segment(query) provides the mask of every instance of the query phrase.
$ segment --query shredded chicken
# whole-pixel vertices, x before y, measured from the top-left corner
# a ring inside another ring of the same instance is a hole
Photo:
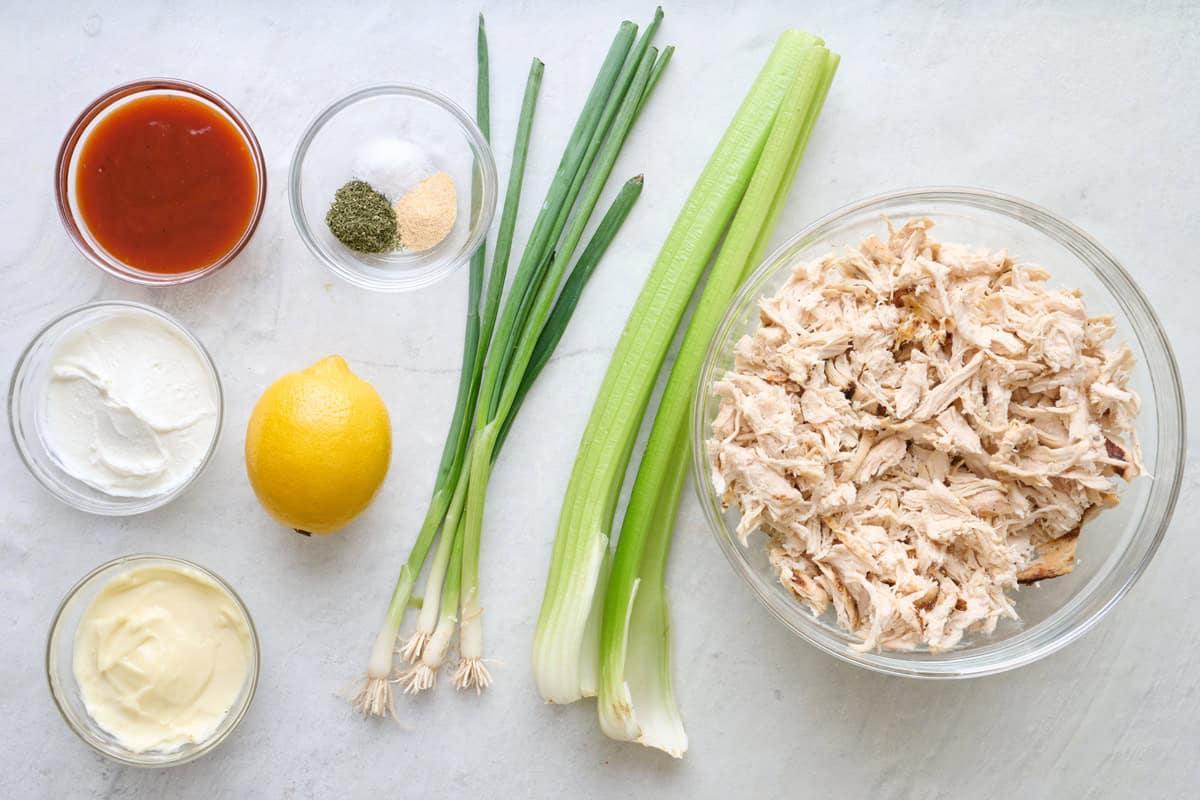
[[[1117,503],[1115,478],[1131,479],[1143,471],[1134,425],[1140,400],[1128,387],[1134,357],[1128,348],[1105,349],[1116,328],[1110,316],[1088,316],[1079,292],[1051,289],[1046,271],[996,253],[933,240],[930,220],[917,218],[896,231],[889,223],[889,241],[869,237],[857,250],[797,266],[787,284],[760,304],[760,327],[737,344],[735,365],[713,388],[721,403],[707,447],[715,487],[743,512],[737,531],[743,542],[756,529],[768,534],[770,561],[784,584],[819,615],[832,605],[839,623],[861,640],[860,649],[945,649],[960,645],[968,633],[990,634],[1002,618],[1018,618],[1009,592],[1020,582],[1055,577],[1073,569],[1078,532],[1089,514]]]

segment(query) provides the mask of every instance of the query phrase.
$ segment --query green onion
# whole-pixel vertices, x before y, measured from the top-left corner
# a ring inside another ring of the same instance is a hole
[[[477,692],[490,684],[490,676],[484,664],[478,575],[483,512],[490,472],[501,430],[512,409],[565,273],[568,259],[579,239],[634,121],[657,54],[652,47],[642,55],[633,79],[620,103],[612,128],[599,151],[593,174],[557,255],[550,260],[548,269],[534,289],[535,300],[522,329],[505,328],[505,323],[515,321],[517,314],[509,315],[512,294],[496,335],[509,342],[503,351],[511,355],[507,366],[490,358],[485,368],[471,448],[463,563],[463,584],[460,641],[461,661],[454,681],[459,688],[475,688]],[[548,200],[542,209],[547,218],[558,215],[560,209]],[[601,95],[594,90],[588,103],[601,102]],[[607,79],[609,61],[597,82]],[[616,82],[615,77],[608,80],[610,91]]]
[[[406,694],[415,694],[434,688],[438,671],[444,662],[456,627],[459,604],[463,540],[463,519],[451,524],[448,519],[443,536],[446,541],[453,542],[447,557],[448,569],[444,584],[441,588],[440,604],[441,612],[433,631],[414,666],[401,675],[400,680],[404,685]]]
[[[589,419],[566,493],[533,646],[533,668],[540,693],[548,702],[571,702],[583,696],[585,674],[596,668],[587,655],[594,652],[595,643],[586,641],[593,604],[602,603],[604,586],[599,579],[609,553],[609,538],[618,495],[640,424],[666,353],[695,286],[745,190],[779,108],[790,87],[806,48],[815,42],[812,36],[789,31],[782,37],[730,125],[688,199],[659,256],[625,326]]]
[[[670,61],[675,51],[675,46],[667,46],[659,55],[655,63],[649,80],[639,105],[639,114],[657,84]]]
[[[581,254],[579,259],[569,275],[537,341],[529,365],[526,369],[509,414],[504,421],[497,439],[497,453],[507,437],[517,413],[530,389],[547,363],[561,339],[582,295],[583,290],[613,239],[632,209],[643,188],[643,176],[638,175],[625,183]]]
[[[616,34],[570,137],[542,207],[536,218],[509,294],[493,346],[501,345],[489,377],[486,368],[482,393],[490,402],[485,401],[484,408],[489,417],[495,415],[495,405],[499,399],[499,379],[509,373],[509,366],[519,333],[524,329],[527,316],[538,288],[543,281],[561,230],[559,218],[565,219],[577,195],[576,174],[582,169],[586,172],[591,164],[585,162],[590,143],[600,125],[607,100],[617,80],[623,63],[636,36],[637,26],[624,20]]]
[[[656,56],[648,41],[662,15],[660,11],[646,36],[635,45],[637,27],[627,21],[621,25],[569,141],[519,263],[508,297],[501,303],[518,210],[535,106],[544,68],[536,58],[531,66],[519,121],[511,171],[491,269],[484,294],[484,256],[482,250],[472,258],[468,298],[468,320],[458,398],[426,518],[396,584],[384,623],[373,646],[366,684],[354,701],[355,708],[368,716],[392,713],[392,653],[405,611],[412,603],[412,590],[440,528],[442,535],[429,572],[417,630],[401,652],[416,665],[400,677],[409,693],[432,687],[459,618],[473,623],[465,633],[468,654],[478,652],[478,560],[483,498],[491,465],[523,399],[561,337],[587,281],[641,191],[640,177],[622,189],[576,264],[552,312],[549,308],[640,105],[622,102],[626,94],[644,101]],[[486,136],[489,117],[487,40],[481,15],[477,40],[479,123]],[[481,688],[490,680],[479,658],[468,658],[475,669],[457,682]],[[461,616],[459,606],[464,576],[469,589]],[[631,49],[641,59],[633,67],[626,62]]]
[[[633,47],[623,65],[605,105],[599,124],[593,134],[584,157],[584,164],[592,164],[606,139],[636,72],[653,38],[661,24],[664,15],[662,8],[658,7],[651,22]],[[569,233],[568,238],[552,257],[569,261],[578,242],[578,235],[572,240]],[[555,221],[553,237],[556,241],[566,226],[570,207],[565,204]],[[578,196],[588,173],[585,168],[576,173],[568,194],[572,199]],[[576,213],[576,218],[585,221],[593,209],[585,204],[584,210]]]
[[[446,531],[454,531],[459,527],[466,496],[467,483],[460,478],[457,482],[454,494],[443,521],[442,532],[426,580],[421,608],[416,629],[399,652],[402,659],[414,665],[419,662],[439,620],[440,602],[439,598],[450,562],[454,536],[446,535]]]
[[[792,85],[777,116],[763,152],[709,276],[670,373],[627,508],[608,583],[601,630],[598,711],[602,729],[611,737],[656,747],[678,757],[686,750],[687,741],[674,699],[670,673],[669,618],[664,585],[666,558],[686,469],[688,414],[706,350],[734,293],[759,259],[779,214],[836,68],[837,58],[822,47],[807,47]]]
[[[458,589],[454,588],[454,605],[448,607],[442,599],[440,616],[437,595],[441,592],[448,565],[454,565],[453,575],[461,576],[462,530],[461,515],[467,482],[460,481],[445,519],[444,528],[457,530],[455,537],[441,537],[426,582],[425,595],[428,599],[422,606],[417,629],[401,651],[402,658],[417,666],[403,674],[407,693],[416,693],[433,687],[437,668],[443,663],[449,638],[444,629],[456,620]],[[637,176],[624,185],[573,269],[537,342],[534,357],[526,371],[518,396],[503,424],[492,456],[493,462],[498,455],[524,398],[559,342],[582,294],[583,289],[641,192],[643,181],[642,176]],[[427,645],[435,649],[427,653]]]
[[[506,279],[529,146],[533,119],[545,65],[536,57],[531,64],[519,119],[512,164],[505,202],[498,233],[491,273],[488,282],[488,289],[478,355],[474,363],[474,382],[479,383],[500,308],[500,302]]]
[[[488,346],[499,310],[501,294],[504,286],[527,158],[533,119],[544,69],[542,62],[534,58],[528,75],[515,140],[512,164],[487,290],[480,336],[476,344],[476,355],[471,376],[471,383],[477,393]],[[420,661],[425,647],[434,633],[439,620],[438,596],[451,556],[452,537],[442,536],[426,579],[425,595],[428,599],[419,616],[417,628],[401,650],[401,657],[414,664]],[[450,510],[446,515],[446,528],[454,531],[459,514],[454,508],[456,503],[459,512],[465,499],[466,482],[459,479],[462,465],[461,459],[456,463],[454,474],[457,484]],[[465,422],[460,422],[464,431],[470,431]]]
[[[486,252],[482,243],[470,261],[466,330],[461,372],[455,408],[436,476],[432,498],[425,518],[409,556],[398,577],[383,623],[374,643],[364,685],[352,702],[355,710],[368,716],[394,715],[391,684],[393,652],[404,613],[408,607],[414,585],[451,500],[466,450],[469,434],[468,420],[472,417],[478,389],[476,366],[481,338],[479,311]],[[476,55],[478,67],[477,94],[477,122],[486,139],[490,134],[490,105],[489,54],[483,14],[478,19]],[[472,186],[473,195],[478,192],[477,177]]]

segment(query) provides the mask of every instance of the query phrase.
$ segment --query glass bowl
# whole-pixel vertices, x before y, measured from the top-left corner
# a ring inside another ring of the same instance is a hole
[[[62,601],[52,621],[47,642],[46,659],[47,677],[52,698],[69,727],[87,744],[102,755],[122,763],[142,767],[165,767],[189,762],[213,750],[231,734],[248,711],[258,684],[260,665],[259,641],[252,619],[244,603],[231,586],[216,574],[195,563],[166,555],[136,554],[115,559],[96,568],[79,580]],[[197,571],[210,579],[230,596],[241,613],[250,633],[251,663],[246,680],[238,697],[223,720],[207,739],[169,751],[132,752],[97,724],[87,712],[75,677],[73,664],[76,629],[97,593],[115,576],[135,568],[149,566],[181,567]]]
[[[396,292],[420,289],[442,280],[467,261],[487,236],[496,207],[497,173],[491,150],[483,134],[464,110],[439,93],[415,86],[396,84],[363,88],[337,100],[321,111],[301,136],[290,166],[289,191],[293,219],[302,239],[315,256],[338,276],[357,286],[378,291]],[[414,252],[399,250],[379,255],[354,252],[334,237],[324,219],[337,190],[353,177],[353,162],[358,149],[371,139],[392,135],[418,144],[428,151],[436,167],[448,173],[456,185],[458,206],[457,220],[447,238],[429,250]]]
[[[147,78],[120,85],[103,94],[89,105],[72,125],[59,150],[55,173],[55,193],[60,217],[67,232],[77,249],[94,264],[114,276],[133,283],[154,286],[169,286],[187,283],[209,275],[232,261],[250,241],[262,215],[266,198],[266,165],[259,143],[249,124],[228,101],[205,87],[186,81],[168,78]],[[76,190],[76,177],[81,145],[105,116],[122,105],[150,95],[180,95],[199,101],[213,108],[230,121],[241,135],[251,155],[257,180],[257,190],[254,208],[241,237],[226,253],[211,263],[186,272],[168,274],[145,271],[119,259],[102,247],[90,233],[78,206]]]
[[[27,468],[44,487],[60,500],[80,510],[99,515],[124,516],[142,513],[166,504],[186,490],[203,471],[211,460],[219,441],[223,422],[223,392],[219,376],[210,356],[199,341],[179,322],[164,312],[144,304],[126,301],[105,301],[79,306],[56,317],[38,332],[19,358],[10,383],[8,401],[10,430],[18,451]],[[147,497],[129,497],[110,495],[74,477],[60,465],[44,437],[44,392],[49,380],[50,365],[59,344],[67,333],[109,316],[131,313],[148,315],[166,323],[191,345],[206,366],[216,394],[217,415],[212,440],[202,460],[190,476],[178,486],[164,493]]]
[[[906,190],[874,197],[837,210],[804,229],[766,259],[737,294],[710,344],[696,394],[691,430],[694,484],[709,525],[729,562],[771,613],[801,638],[838,658],[878,672],[922,678],[958,678],[992,674],[1034,662],[1064,647],[1092,628],[1132,586],[1154,555],[1168,526],[1182,481],[1185,452],[1185,426],[1182,388],[1172,349],[1151,306],[1116,259],[1085,232],[1045,210],[1022,200],[986,191],[953,187]],[[1130,385],[1141,395],[1143,406],[1137,425],[1148,476],[1121,486],[1121,503],[1088,522],[1078,544],[1078,563],[1071,574],[1020,588],[1013,597],[1021,621],[1002,621],[993,635],[968,634],[960,647],[946,651],[856,651],[850,646],[859,641],[838,625],[831,609],[818,617],[779,582],[767,559],[764,534],[755,531],[743,547],[734,533],[740,515],[735,506],[725,510],[711,482],[704,445],[719,404],[709,387],[732,366],[735,342],[758,328],[758,301],[776,292],[790,276],[792,265],[817,259],[836,249],[855,246],[868,235],[886,235],[883,216],[899,225],[913,217],[931,217],[938,240],[1009,251],[1015,258],[1040,264],[1050,272],[1052,287],[1081,289],[1090,314],[1113,313],[1118,329],[1114,342],[1126,341],[1138,361]]]

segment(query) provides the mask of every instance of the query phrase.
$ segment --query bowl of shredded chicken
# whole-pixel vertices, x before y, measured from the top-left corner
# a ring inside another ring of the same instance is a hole
[[[1180,444],[1162,442],[1162,422],[1183,423],[1174,362],[1152,312],[1131,282],[1121,295],[1106,287],[1106,275],[1062,243],[1064,234],[1087,235],[1065,225],[1051,235],[995,211],[995,204],[1015,203],[1028,218],[1030,205],[997,196],[929,199],[933,214],[913,214],[923,205],[910,194],[881,199],[825,223],[833,233],[801,235],[752,277],[718,335],[698,394],[697,481],[724,546],[779,617],[825,649],[875,668],[911,674],[954,675],[994,672],[1040,657],[1080,634],[1131,585],[1162,537],[1178,489]]]

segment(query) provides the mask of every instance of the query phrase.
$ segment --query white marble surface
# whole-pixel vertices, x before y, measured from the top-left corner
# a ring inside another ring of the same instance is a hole
[[[37,486],[7,445],[0,456],[0,698],[0,798],[445,796],[1154,797],[1193,797],[1200,780],[1200,630],[1192,506],[1200,499],[1193,459],[1173,530],[1141,583],[1097,629],[1060,654],[1012,674],[960,683],[913,682],[866,673],[807,648],[767,616],[724,562],[688,490],[671,563],[678,692],[693,746],[683,762],[602,737],[590,706],[545,707],[532,686],[527,655],[561,494],[590,403],[637,288],[689,187],[778,32],[791,24],[820,32],[843,54],[843,65],[781,224],[779,238],[837,205],[884,190],[932,182],[979,185],[1030,198],[1078,222],[1122,258],[1156,307],[1173,340],[1195,412],[1200,356],[1194,245],[1200,197],[1200,8],[1194,3],[782,3],[669,4],[662,37],[680,50],[617,167],[617,176],[646,172],[645,195],[590,288],[556,358],[533,394],[492,482],[483,559],[487,647],[496,665],[497,687],[481,698],[441,691],[400,705],[401,724],[364,724],[338,695],[359,674],[396,570],[423,511],[456,383],[465,274],[413,296],[373,295],[336,281],[302,246],[287,212],[285,181],[290,152],[305,122],[333,96],[364,83],[399,80],[428,84],[470,103],[475,3],[272,3],[8,3],[0,25],[2,214],[0,218],[0,362],[7,371],[37,327],[62,309],[96,298],[135,298],[163,307],[188,324],[213,352],[227,388],[227,426],[215,463],[192,490],[165,509],[127,520],[90,517],[61,505]],[[263,677],[256,702],[234,738],[197,764],[158,772],[123,768],[94,755],[61,723],[43,675],[43,636],[64,590],[101,560],[145,549],[199,560],[235,583],[253,611],[263,641]],[[61,135],[84,104],[113,84],[156,73],[205,83],[231,99],[255,126],[270,165],[269,207],[249,251],[221,274],[180,290],[146,291],[104,276],[71,248],[52,207],[51,170]],[[240,446],[248,409],[271,378],[337,351],[382,391],[393,413],[397,451],[382,497],[349,531],[309,541],[289,534],[261,513],[244,478]],[[508,154],[527,59],[538,54],[547,65],[521,230],[527,226],[597,62],[620,16],[645,19],[653,3],[485,3],[492,43],[494,132],[498,152]]]

